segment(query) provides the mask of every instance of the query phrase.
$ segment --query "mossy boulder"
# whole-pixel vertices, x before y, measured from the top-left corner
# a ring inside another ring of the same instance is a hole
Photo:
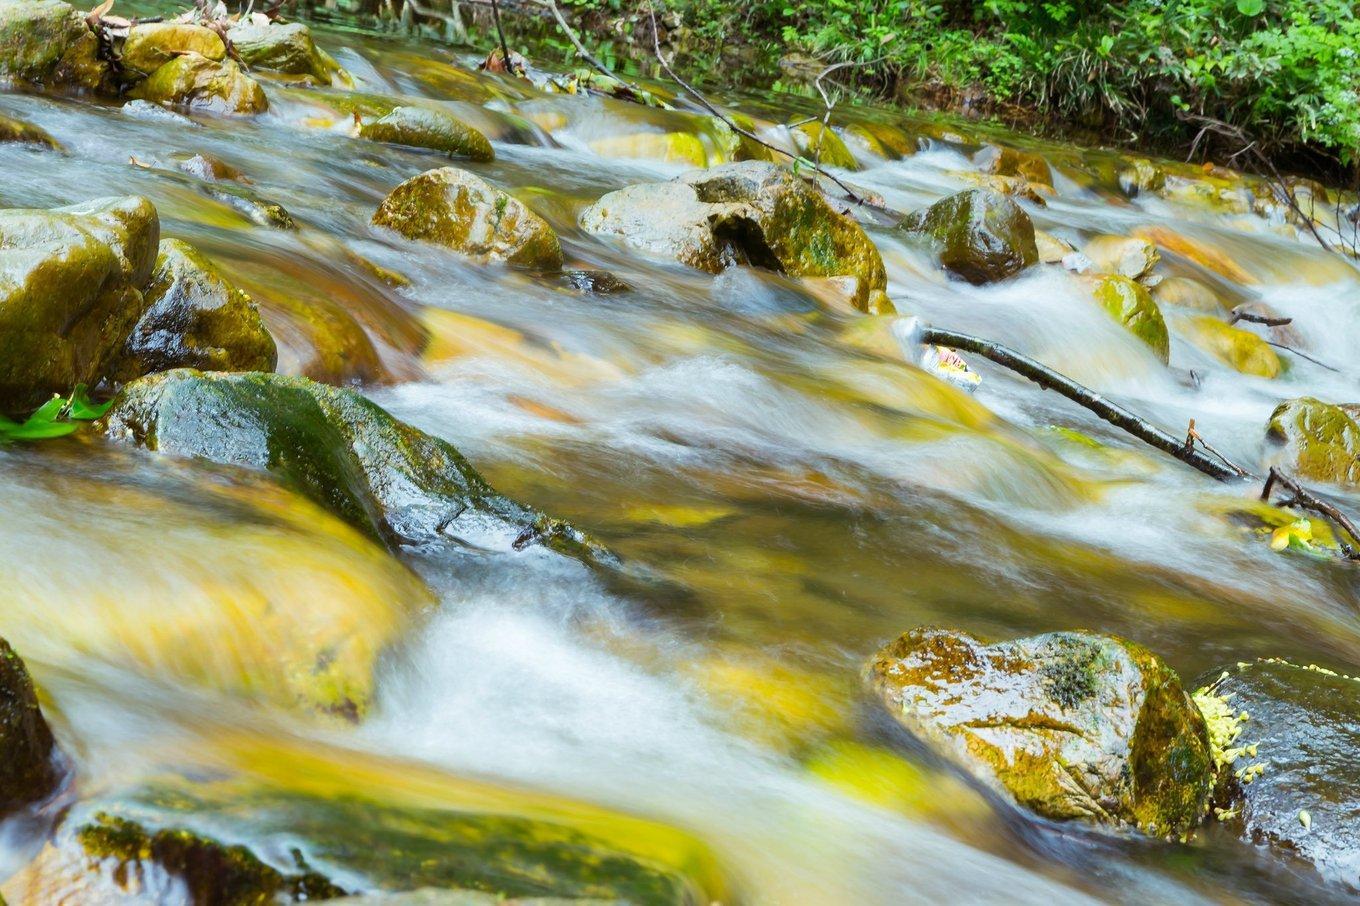
[[[1130,197],[1135,197],[1141,194],[1159,192],[1166,187],[1166,174],[1163,169],[1148,159],[1132,159],[1120,170],[1117,177],[1120,188]]]
[[[275,342],[261,322],[257,308],[249,296],[232,285],[211,262],[194,247],[176,238],[161,241],[156,266],[144,295],[148,307],[126,341],[115,375],[121,382],[149,373],[183,367],[212,371],[272,371],[276,362]]]
[[[1224,740],[1218,814],[1249,843],[1266,843],[1288,859],[1309,862],[1326,881],[1360,891],[1360,759],[1360,680],[1315,665],[1301,666],[1274,658],[1239,665],[1214,675],[1212,683],[1196,696],[1210,695],[1222,703],[1222,719],[1229,728]]]
[[[1027,213],[1009,197],[984,189],[973,189],[951,195],[922,210],[909,215],[902,223],[904,230],[929,236],[937,246],[941,264],[945,269],[973,284],[983,284],[1008,278],[1037,263],[1038,255],[1033,224]]]
[[[867,311],[885,302],[886,272],[879,252],[854,218],[835,210],[820,190],[793,175],[789,170],[766,162],[747,161],[689,173],[668,182],[635,185],[605,195],[581,214],[580,226],[594,235],[616,239],[649,255],[670,259],[714,274],[736,265],[752,265],[800,278],[850,278],[855,284],[850,295],[856,308]]]
[[[491,144],[481,132],[442,111],[421,107],[399,106],[380,118],[361,124],[359,131],[360,137],[370,140],[441,151],[451,157],[460,156],[479,162],[494,161],[495,155]]]
[[[469,172],[449,167],[428,171],[403,182],[386,197],[372,218],[373,225],[389,228],[407,238],[443,245],[476,260],[502,262],[534,270],[559,271],[563,260],[559,239],[548,224],[520,201]]]
[[[45,798],[55,790],[60,781],[60,770],[57,763],[53,736],[41,712],[34,687],[25,664],[5,640],[0,639],[0,815],[8,814],[18,808]]]
[[[1181,685],[1177,674],[1144,648],[1116,638],[1083,632],[1059,632],[988,645],[965,633],[934,629],[911,630],[878,653],[869,666],[869,681],[895,719],[932,750],[999,794],[1048,819],[1086,821],[1105,826],[1131,826],[1156,836],[1183,835],[1206,815],[1215,773],[1205,720]]]
[[[0,114],[0,143],[17,143],[39,145],[51,150],[60,150],[61,146],[47,131],[35,125]]]
[[[1137,280],[1149,274],[1160,261],[1160,256],[1155,245],[1142,238],[1102,234],[1093,237],[1084,244],[1081,251],[1090,261],[1095,273],[1118,275]]]
[[[1197,315],[1176,320],[1177,327],[1182,329],[1191,343],[1240,373],[1270,379],[1277,377],[1281,371],[1281,362],[1275,350],[1257,334],[1234,327],[1210,315]]]
[[[839,135],[817,120],[791,127],[790,132],[795,146],[800,154],[806,158],[824,165],[850,170],[858,170],[859,166],[854,156]]]
[[[1145,286],[1125,276],[1111,275],[1099,279],[1094,286],[1093,295],[1098,304],[1131,333],[1148,345],[1164,364],[1169,361],[1169,334],[1161,312]]]
[[[274,71],[287,74],[307,76],[324,85],[330,85],[337,77],[343,84],[350,81],[348,74],[326,53],[315,45],[309,27],[301,23],[262,22],[253,18],[235,23],[228,33],[234,49],[244,63],[254,69]]]
[[[982,172],[1001,176],[1018,177],[1034,184],[1052,187],[1052,172],[1046,160],[1038,154],[998,145],[987,145],[974,158],[974,162]]]
[[[226,46],[217,32],[205,26],[182,22],[138,23],[130,28],[119,53],[119,64],[126,79],[135,80],[149,76],[162,66],[181,54],[194,53],[216,62],[226,58]]]
[[[351,524],[390,545],[453,542],[476,548],[507,551],[540,545],[591,559],[598,551],[578,530],[499,495],[451,444],[402,423],[353,390],[331,387],[303,378],[261,373],[206,373],[184,369],[144,377],[125,386],[100,425],[110,438],[163,453],[263,469]]]
[[[197,53],[187,53],[176,57],[158,68],[133,90],[134,97],[156,103],[227,115],[253,115],[268,110],[268,101],[260,85],[242,71],[234,60],[214,60]]]
[[[11,209],[0,211],[0,412],[18,412],[35,407],[55,393],[67,394],[76,383],[94,384],[107,376],[132,328],[144,312],[146,303],[140,290],[150,277],[159,237],[159,221],[154,206],[144,197],[98,199],[84,204],[50,210]]]
[[[905,130],[885,123],[866,122],[847,125],[842,133],[847,145],[855,145],[876,156],[890,160],[899,160],[915,154],[918,149],[917,140]]]
[[[0,76],[18,82],[58,87],[72,87],[91,90],[105,87],[109,76],[108,66],[99,56],[98,39],[85,23],[82,14],[61,0],[0,0]]]
[[[1352,488],[1360,487],[1360,405],[1326,403],[1310,396],[1285,401],[1274,410],[1267,425],[1267,440],[1282,448],[1287,467],[1302,477]]]

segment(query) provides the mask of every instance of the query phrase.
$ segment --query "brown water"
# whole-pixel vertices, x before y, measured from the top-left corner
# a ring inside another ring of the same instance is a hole
[[[465,167],[513,191],[551,221],[576,265],[612,271],[634,289],[614,296],[589,295],[395,239],[367,226],[374,207],[395,184],[439,162],[425,153],[360,142],[312,96],[266,82],[272,111],[254,121],[199,120],[199,127],[140,121],[98,103],[6,94],[0,110],[41,124],[68,147],[62,156],[0,145],[3,205],[48,207],[108,194],[144,193],[159,207],[163,233],[196,243],[257,297],[282,344],[281,370],[302,366],[285,305],[298,297],[352,313],[362,326],[360,370],[391,377],[364,390],[396,415],[455,443],[501,491],[585,527],[652,579],[646,593],[613,590],[588,571],[541,556],[411,551],[408,562],[433,590],[328,515],[251,475],[113,451],[79,440],[0,450],[0,628],[31,665],[76,772],[70,797],[78,804],[129,790],[168,771],[207,771],[313,795],[562,818],[651,848],[735,902],[817,904],[917,901],[1275,901],[1336,896],[1210,828],[1188,844],[1106,840],[1022,819],[965,787],[885,728],[859,693],[858,669],[879,644],[922,622],[998,637],[1076,627],[1118,633],[1158,651],[1185,676],[1261,655],[1283,655],[1353,673],[1360,669],[1360,590],[1348,565],[1277,553],[1223,515],[1258,489],[1218,485],[1107,428],[1067,402],[977,361],[984,384],[972,399],[906,365],[884,319],[824,314],[794,285],[750,271],[713,276],[646,261],[580,233],[574,216],[602,192],[683,172],[687,165],[601,156],[591,141],[640,129],[703,130],[699,117],[596,98],[543,95],[524,83],[471,73],[472,57],[409,41],[319,30],[320,39],[369,91],[441,100],[495,137],[496,163]],[[1264,421],[1278,400],[1304,393],[1341,401],[1360,397],[1360,273],[1278,222],[1209,205],[1116,197],[1083,179],[1109,155],[1052,146],[1058,194],[1034,214],[1037,225],[1073,239],[1159,224],[1221,251],[1238,267],[1236,283],[1172,255],[1164,266],[1276,307],[1334,373],[1297,358],[1277,381],[1242,376],[1174,336],[1169,370],[1090,302],[1087,288],[1060,267],[1038,267],[1007,283],[978,288],[944,278],[925,250],[872,225],[901,312],[1013,345],[1179,433],[1189,421],[1233,459],[1260,464]],[[336,626],[366,627],[367,645],[384,650],[372,716],[358,727],[289,712],[278,704],[293,655]],[[874,161],[850,178],[906,211],[963,187],[970,162],[959,145],[939,140],[903,162]],[[166,168],[173,152],[211,152],[236,166],[303,225],[297,234],[258,227]],[[780,120],[799,115],[799,101],[743,97],[746,109]],[[409,277],[409,287],[390,289],[345,250]],[[276,830],[243,822],[231,834],[266,850]],[[35,843],[15,830],[7,863],[17,866]],[[901,114],[858,108],[845,115],[897,121]],[[1099,448],[1072,441],[1054,425],[1093,436]]]

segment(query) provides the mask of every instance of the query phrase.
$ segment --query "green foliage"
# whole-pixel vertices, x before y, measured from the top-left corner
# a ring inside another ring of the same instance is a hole
[[[86,385],[78,384],[69,398],[55,396],[33,413],[24,422],[16,422],[0,415],[0,444],[17,441],[27,441],[47,439],[68,435],[76,430],[81,422],[101,418],[112,403],[95,404],[88,398]]]
[[[756,46],[771,56],[797,50],[831,60],[853,60],[867,65],[857,71],[860,77],[889,88],[898,78],[956,92],[979,93],[997,103],[1033,108],[1039,116],[1055,116],[1064,122],[1118,128],[1122,134],[1155,132],[1183,142],[1200,127],[1177,114],[1207,116],[1243,128],[1269,145],[1309,144],[1350,165],[1360,163],[1360,5],[1351,0],[872,0],[826,0],[799,4],[786,0],[682,0],[676,5],[697,35],[733,46]]]

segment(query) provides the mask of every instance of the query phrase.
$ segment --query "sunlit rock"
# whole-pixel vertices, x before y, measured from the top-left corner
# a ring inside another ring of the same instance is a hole
[[[937,248],[941,265],[947,270],[974,284],[994,282],[1014,275],[1039,261],[1033,224],[1028,215],[1013,201],[1003,195],[983,190],[970,190],[946,197],[922,211],[915,212],[902,222],[903,229],[931,237]]]
[[[164,64],[183,54],[195,53],[215,62],[226,58],[226,47],[218,33],[204,26],[182,22],[137,23],[130,29],[121,47],[119,63],[125,79],[148,77]]]
[[[1166,173],[1150,160],[1143,158],[1136,158],[1129,161],[1118,173],[1118,183],[1127,196],[1134,197],[1146,193],[1154,193],[1163,189],[1166,183]]]
[[[181,240],[169,239],[161,241],[155,270],[143,293],[148,307],[128,337],[115,373],[122,382],[144,374],[184,367],[215,371],[272,371],[276,360],[275,342],[261,322],[257,308],[249,296],[231,284],[208,258]]]
[[[974,158],[974,162],[982,172],[1001,176],[1020,177],[1032,184],[1042,185],[1051,187],[1053,183],[1052,172],[1046,160],[1038,154],[993,144],[984,147]]]
[[[841,134],[847,144],[874,156],[889,160],[899,160],[915,154],[918,148],[916,139],[901,128],[883,123],[864,122],[847,125]]]
[[[1101,274],[1121,275],[1136,280],[1148,276],[1161,259],[1155,245],[1145,239],[1112,235],[1096,235],[1083,244],[1081,251],[1091,261],[1094,271]]]
[[[55,393],[67,394],[76,383],[94,384],[107,376],[129,333],[146,308],[141,291],[152,271],[159,237],[159,220],[154,206],[142,197],[99,200],[49,211],[18,209],[0,210],[0,412],[33,408]]]
[[[421,173],[396,187],[384,200],[372,218],[373,225],[389,228],[407,238],[445,246],[476,260],[502,262],[534,270],[559,271],[563,258],[558,238],[545,221],[521,202],[468,171],[447,167]]]
[[[1069,255],[1077,250],[1073,244],[1050,233],[1036,228],[1034,232],[1038,261],[1047,264],[1059,264]]]
[[[968,634],[943,630],[917,628],[879,652],[869,666],[869,682],[894,717],[932,750],[1018,805],[1047,818],[1134,827],[1155,836],[1182,835],[1195,826],[1206,813],[1215,775],[1205,720],[1170,668],[1140,646],[1111,637],[1081,632],[1060,632],[987,645]]]
[[[52,150],[60,150],[61,146],[47,131],[35,125],[8,116],[0,115],[0,143],[15,143],[35,145]]]
[[[651,256],[671,259],[714,274],[736,265],[754,265],[796,277],[849,277],[857,281],[852,297],[856,308],[865,312],[880,307],[887,276],[877,249],[854,219],[833,209],[823,194],[787,170],[767,162],[742,162],[690,173],[667,182],[635,185],[603,196],[580,216],[580,224],[588,233],[616,239]]]
[[[157,69],[134,89],[134,97],[152,102],[229,115],[251,115],[264,112],[269,106],[261,85],[242,71],[238,64],[231,60],[216,61],[197,53],[187,53],[175,57]]]
[[[1241,373],[1266,378],[1276,378],[1281,370],[1281,362],[1274,349],[1255,333],[1232,326],[1215,317],[1208,315],[1197,315],[1176,320],[1176,325],[1194,345]]]
[[[1300,397],[1280,404],[1271,415],[1266,432],[1268,440],[1279,448],[1287,468],[1303,477],[1350,487],[1360,487],[1360,405],[1326,403],[1311,397]]]
[[[1172,276],[1166,278],[1150,289],[1158,305],[1165,305],[1212,314],[1224,311],[1225,307],[1219,295],[1203,282],[1187,277]]]
[[[422,107],[398,106],[379,118],[363,123],[359,128],[359,135],[365,139],[434,150],[480,162],[487,162],[495,159],[494,150],[485,136],[479,131],[443,111]]]
[[[1148,345],[1164,364],[1169,360],[1169,335],[1163,316],[1146,287],[1127,277],[1114,275],[1101,278],[1094,285],[1093,296],[1103,309],[1124,326],[1128,331]]]
[[[807,159],[824,165],[850,170],[858,170],[859,166],[853,155],[838,134],[818,120],[814,120],[789,128],[795,146],[800,154]]]
[[[1360,745],[1360,681],[1314,665],[1303,666],[1272,659],[1245,663],[1215,674],[1212,683],[1196,697],[1208,695],[1222,703],[1219,721],[1225,728],[1219,753],[1222,766],[1216,813],[1248,843],[1267,843],[1285,859],[1307,862],[1327,881],[1353,890],[1360,889],[1360,765],[1354,756]]]
[[[686,132],[640,132],[631,134],[610,136],[591,140],[588,145],[591,151],[604,157],[649,159],[704,168],[708,163],[708,154],[702,142],[696,135]]]
[[[307,379],[260,373],[231,374],[178,370],[141,378],[125,386],[100,425],[109,438],[158,452],[268,470],[357,528],[391,545],[450,541],[476,548],[511,552],[538,545],[592,559],[599,549],[574,528],[498,495],[452,445],[401,422],[354,391],[326,386]]]
[[[287,74],[308,76],[321,85],[330,85],[334,80],[345,86],[353,81],[331,56],[316,46],[308,26],[302,23],[284,23],[265,21],[252,17],[233,24],[228,34],[234,49],[244,63],[254,69],[274,71]]]

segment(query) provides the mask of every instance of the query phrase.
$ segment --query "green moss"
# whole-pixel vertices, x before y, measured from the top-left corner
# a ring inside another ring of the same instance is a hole
[[[858,170],[859,166],[853,155],[839,135],[817,120],[794,126],[790,130],[800,154],[811,160],[817,161],[824,165],[850,170]]]
[[[61,146],[46,130],[23,121],[6,116],[0,114],[0,142],[10,142],[40,145],[53,150],[60,150]]]
[[[0,4],[0,75],[24,82],[51,85],[69,85],[86,89],[106,88],[109,75],[108,65],[98,58],[98,41],[83,21],[82,15],[62,0],[7,0]]]
[[[1096,301],[1131,333],[1149,346],[1164,364],[1169,358],[1169,336],[1166,325],[1159,308],[1144,286],[1125,276],[1112,275],[1101,278],[1095,287],[1094,294]]]
[[[1266,432],[1269,439],[1284,447],[1291,459],[1292,467],[1300,476],[1350,487],[1360,487],[1360,423],[1357,419],[1360,408],[1329,404],[1312,397],[1301,397],[1280,404],[1271,415]]]
[[[1037,263],[1039,258],[1033,224],[1028,215],[1010,198],[989,190],[975,189],[954,194],[906,218],[902,225],[905,230],[927,235],[936,245],[942,267],[974,284],[982,284],[1008,278]]]
[[[234,60],[214,60],[197,53],[184,53],[173,58],[158,68],[132,92],[134,97],[160,104],[176,105],[230,115],[252,115],[268,110],[268,101],[260,85],[244,73]]]

